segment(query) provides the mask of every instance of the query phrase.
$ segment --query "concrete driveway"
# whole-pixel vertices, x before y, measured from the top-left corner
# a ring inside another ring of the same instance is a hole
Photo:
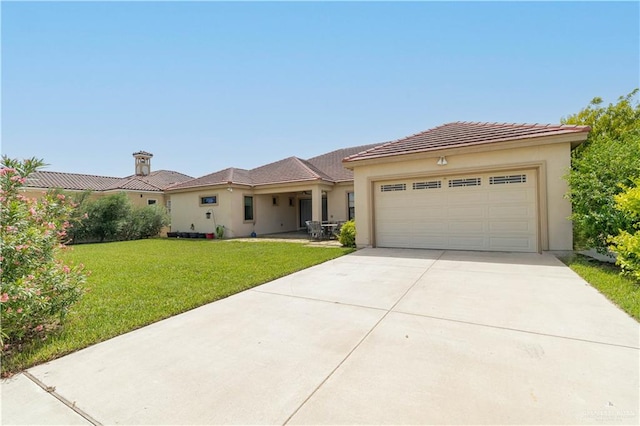
[[[34,368],[2,384],[2,424],[506,424],[639,424],[640,326],[551,255],[416,250],[366,249],[294,274],[119,337]]]

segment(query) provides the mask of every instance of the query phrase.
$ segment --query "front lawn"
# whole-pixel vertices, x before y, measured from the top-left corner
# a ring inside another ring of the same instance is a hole
[[[640,322],[640,283],[629,277],[620,275],[620,268],[612,264],[598,261],[582,255],[575,255],[567,259],[562,259],[569,267],[581,276],[581,277],[636,320]]]
[[[15,354],[4,354],[2,362],[2,374],[6,375],[52,359],[135,329],[303,269],[349,253],[352,249],[337,247],[314,247],[288,242],[251,242],[206,240],[154,239],[101,244],[78,245],[65,254],[65,259],[75,264],[83,263],[91,273],[87,282],[87,292],[66,318],[64,330],[46,340]]]

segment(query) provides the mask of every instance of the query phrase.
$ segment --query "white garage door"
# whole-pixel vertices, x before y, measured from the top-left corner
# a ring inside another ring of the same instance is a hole
[[[409,179],[379,182],[374,183],[375,225],[376,247],[387,247],[534,252],[538,251],[536,171],[486,173],[440,178]]]

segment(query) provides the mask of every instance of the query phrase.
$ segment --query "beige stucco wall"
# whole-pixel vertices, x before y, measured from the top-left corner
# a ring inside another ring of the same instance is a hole
[[[572,236],[572,224],[568,219],[571,213],[571,204],[564,196],[569,188],[563,177],[570,168],[571,142],[553,142],[548,144],[522,147],[511,147],[500,149],[494,146],[489,150],[466,153],[460,150],[391,158],[378,164],[360,165],[354,164],[354,178],[357,234],[356,242],[359,247],[371,246],[374,242],[373,229],[374,214],[373,209],[372,188],[373,182],[396,178],[423,176],[441,177],[458,174],[459,175],[481,171],[517,169],[538,169],[540,250],[571,250],[573,245]],[[446,155],[448,165],[439,167],[436,163],[440,155]]]
[[[328,218],[329,222],[333,222],[346,221],[348,218],[347,192],[354,192],[354,187],[352,183],[342,183],[335,186],[332,190],[327,192],[328,214]]]
[[[353,184],[346,183],[330,186],[325,183],[319,184],[297,183],[295,184],[253,188],[234,186],[230,192],[227,187],[212,187],[180,192],[171,192],[166,195],[171,201],[171,231],[189,232],[192,223],[194,227],[194,232],[212,232],[214,228],[213,219],[206,219],[206,212],[212,209],[216,224],[225,226],[225,238],[248,237],[254,231],[259,235],[299,230],[299,199],[312,197],[302,193],[312,191],[319,194],[322,190],[327,192],[328,214],[329,221],[341,221],[347,219],[347,192],[353,191]],[[244,221],[244,196],[254,196],[254,221]],[[218,206],[199,206],[200,196],[218,195]],[[275,196],[278,200],[274,206],[273,200]]]
[[[120,192],[125,192],[125,193],[134,206],[141,207],[147,206],[150,199],[155,200],[157,205],[162,206],[166,206],[166,202],[165,195],[159,192],[147,192],[127,191],[115,190],[117,191],[112,191],[101,193],[101,195],[105,195],[116,194]]]
[[[166,194],[171,200],[171,231],[176,232],[192,232],[191,225],[193,225],[193,232],[208,233],[214,233],[216,225],[230,226],[230,214],[232,210],[231,205],[233,201],[233,193],[230,193],[223,188],[219,189],[207,189],[188,192]],[[200,198],[206,196],[211,196],[216,194],[218,198],[218,205],[200,205]],[[206,214],[209,210],[212,213],[211,218],[207,219]]]

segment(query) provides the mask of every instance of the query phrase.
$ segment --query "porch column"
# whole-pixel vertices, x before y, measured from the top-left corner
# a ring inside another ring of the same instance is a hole
[[[320,187],[315,187],[317,188],[312,188],[312,220],[322,222],[322,191]]]

